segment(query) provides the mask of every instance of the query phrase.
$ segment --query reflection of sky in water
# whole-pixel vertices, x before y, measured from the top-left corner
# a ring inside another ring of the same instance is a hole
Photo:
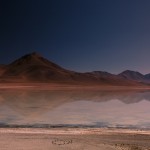
[[[73,124],[71,123],[78,124],[96,124],[103,122],[111,126],[117,126],[115,125],[125,126],[134,125],[134,126],[138,125],[138,127],[141,123],[146,125],[149,119],[150,115],[150,109],[149,111],[150,106],[150,102],[146,101],[142,101],[138,103],[134,103],[129,105],[121,102],[117,100],[111,100],[113,101],[104,102],[98,103],[100,102],[81,101],[69,103],[65,105],[61,106],[50,113],[45,114],[44,117],[49,118],[53,118],[54,122],[56,123]],[[53,117],[53,116],[58,116],[54,118]]]
[[[0,91],[0,124],[16,124],[20,125],[25,124],[25,125],[32,124],[30,125],[39,124],[47,124],[56,125],[60,124],[75,125],[95,125],[99,126],[120,127],[131,127],[146,128],[150,128],[150,120],[149,122],[150,114],[150,92],[147,91],[143,92],[132,91],[132,92],[127,91],[123,92],[118,91],[114,92],[98,91],[45,91]]]

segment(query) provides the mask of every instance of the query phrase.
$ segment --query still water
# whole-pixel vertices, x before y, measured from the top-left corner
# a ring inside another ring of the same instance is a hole
[[[150,129],[150,91],[110,91],[88,90],[84,91],[78,90],[53,90],[40,90],[0,90],[0,127],[15,126],[45,127],[66,126],[70,126],[76,127],[80,126],[85,127],[112,127],[131,128],[135,128]]]

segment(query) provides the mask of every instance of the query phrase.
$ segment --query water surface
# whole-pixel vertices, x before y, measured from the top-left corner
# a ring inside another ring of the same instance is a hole
[[[131,128],[135,128],[150,129],[150,91],[134,91],[136,90],[128,91],[113,91],[91,90],[80,91],[78,90],[43,90],[0,90],[0,125],[5,127],[10,126],[20,126],[41,127],[70,126],[76,127],[80,126],[85,127],[112,127]]]

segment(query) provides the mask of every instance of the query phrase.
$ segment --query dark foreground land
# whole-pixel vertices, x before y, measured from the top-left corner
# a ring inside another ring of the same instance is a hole
[[[93,129],[89,128],[83,129],[82,128],[72,129],[65,128],[59,129],[35,129],[27,128],[29,129],[23,128],[19,129],[11,128],[1,128],[0,131],[0,150],[150,150],[150,131],[135,130],[123,129]]]

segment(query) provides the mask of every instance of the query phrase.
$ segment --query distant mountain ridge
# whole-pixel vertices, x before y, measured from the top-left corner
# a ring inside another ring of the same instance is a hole
[[[134,81],[146,83],[150,83],[150,74],[148,74],[144,75],[139,72],[135,71],[127,70],[125,71],[121,72],[123,73],[118,74],[118,76],[122,77],[122,78]]]
[[[99,85],[119,85],[124,86],[131,85],[141,85],[144,83],[149,84],[150,82],[150,74],[144,75],[138,72],[127,70],[117,75],[106,72],[101,71],[97,71],[82,73],[77,72],[69,70],[66,69],[44,58],[39,54],[35,52],[30,54],[25,55],[18,59],[7,65],[0,65],[0,82],[3,83],[25,83],[33,82],[46,83],[60,83],[79,84],[83,84],[90,85],[94,84]]]

